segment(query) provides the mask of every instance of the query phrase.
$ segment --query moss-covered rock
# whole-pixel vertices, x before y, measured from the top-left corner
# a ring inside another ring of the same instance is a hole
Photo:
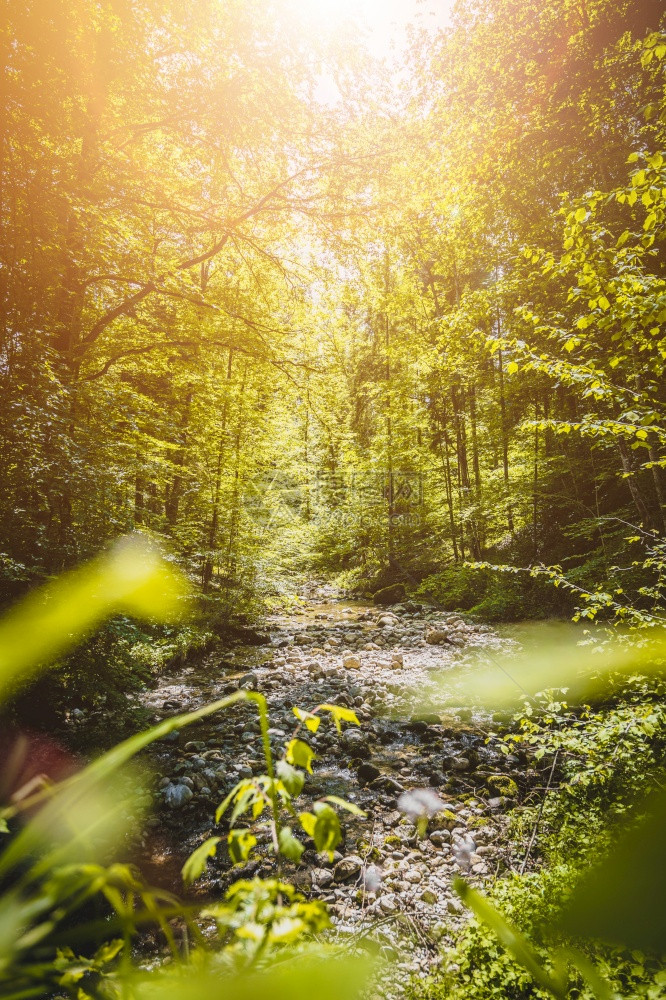
[[[518,787],[515,781],[506,775],[498,774],[487,776],[486,781],[487,786],[498,795],[510,798],[516,798],[518,795]]]

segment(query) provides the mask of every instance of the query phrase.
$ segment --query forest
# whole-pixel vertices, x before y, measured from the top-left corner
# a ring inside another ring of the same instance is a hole
[[[429,1000],[666,997],[666,872],[661,849],[666,816],[666,13],[660,0],[59,0],[3,4],[0,35],[0,997],[148,1000],[254,996]]]

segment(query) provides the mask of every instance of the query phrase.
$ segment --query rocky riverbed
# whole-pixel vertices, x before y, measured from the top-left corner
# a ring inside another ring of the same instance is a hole
[[[309,710],[324,702],[354,708],[361,726],[344,725],[341,734],[326,720],[315,734],[300,732],[315,752],[314,773],[307,781],[298,808],[307,809],[318,796],[337,794],[360,806],[366,817],[344,816],[345,836],[331,863],[308,848],[299,866],[282,864],[282,876],[329,904],[338,934],[351,934],[383,953],[398,955],[398,967],[405,973],[424,973],[438,963],[440,951],[465,915],[450,883],[461,872],[474,884],[484,885],[515,863],[506,834],[508,814],[527,782],[521,758],[501,756],[487,736],[500,721],[454,704],[441,707],[447,671],[512,645],[510,641],[457,615],[407,602],[387,609],[338,599],[324,587],[312,592],[293,613],[268,620],[266,645],[249,647],[239,643],[163,680],[144,697],[156,720],[196,708],[242,686],[263,692],[269,702],[271,739],[277,758],[297,725],[293,707]],[[152,753],[159,809],[146,834],[145,849],[153,879],[174,889],[185,857],[206,837],[222,831],[214,822],[215,808],[239,779],[265,772],[255,707],[242,703],[154,746]],[[235,877],[276,875],[275,858],[259,854],[243,868],[234,868],[220,851],[195,891],[217,898]],[[411,818],[398,808],[406,791],[427,789],[442,801],[421,839]]]

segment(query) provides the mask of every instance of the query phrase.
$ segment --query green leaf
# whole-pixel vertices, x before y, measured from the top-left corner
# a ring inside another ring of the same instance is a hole
[[[14,684],[69,650],[83,637],[91,632],[109,615],[121,613],[159,621],[173,621],[182,617],[187,586],[183,578],[165,562],[147,538],[138,536],[120,540],[108,553],[32,593],[12,609],[0,622],[0,697]]]
[[[568,959],[578,970],[597,1000],[615,1000],[616,995],[608,983],[600,974],[594,965],[586,956],[574,949],[568,949],[563,952],[563,957]]]
[[[292,710],[297,719],[305,724],[309,731],[316,733],[320,725],[321,721],[320,717],[313,713],[304,711],[294,705]]]
[[[316,848],[318,852],[327,851],[331,860],[335,849],[341,841],[342,835],[338,816],[334,809],[323,802],[317,802],[314,807],[314,812],[316,816],[316,821],[313,833]]]
[[[279,777],[290,796],[295,797],[299,795],[304,785],[305,777],[302,773],[286,761],[278,761],[276,769]]]
[[[312,774],[312,761],[316,756],[308,744],[301,740],[293,739],[286,746],[285,754],[287,762],[296,766],[301,767]]]
[[[223,974],[214,962],[179,962],[156,970],[149,979],[132,983],[132,995],[142,1000],[215,1000],[219,997],[225,1000],[311,1000],[362,1000],[371,989],[371,976],[374,970],[367,956],[360,959],[333,950],[324,957],[320,948],[309,953],[304,950],[289,960],[273,958],[264,962],[255,962],[237,974]],[[253,924],[257,945],[266,938],[267,927]],[[249,919],[243,927],[250,927]]]
[[[218,836],[214,836],[203,842],[188,858],[182,868],[181,872],[185,885],[189,885],[202,875],[206,867],[208,860],[216,854],[217,846],[222,838]]]
[[[251,851],[257,845],[257,839],[248,829],[240,829],[230,831],[227,838],[227,843],[229,855],[233,865],[245,863]]]
[[[305,849],[303,844],[294,836],[290,827],[286,826],[281,828],[279,836],[279,850],[282,855],[298,864]]]
[[[567,982],[554,979],[543,967],[541,961],[525,937],[517,930],[507,923],[504,917],[496,910],[485,896],[473,889],[460,878],[453,880],[453,887],[465,904],[472,910],[479,920],[491,929],[500,942],[531,975],[537,984],[555,996],[565,998],[567,991]]]
[[[663,862],[664,836],[666,829],[666,794],[660,792],[647,799],[633,814],[635,822],[630,824],[618,842],[597,865],[585,871],[576,883],[558,922],[559,927],[569,935],[585,939],[600,939],[632,949],[663,955],[666,938],[666,866]]]
[[[512,374],[516,373],[519,369],[519,365],[514,361],[512,361],[507,364],[506,370],[508,374]]]
[[[353,710],[340,706],[326,703],[319,706],[320,710],[330,712],[338,732],[341,732],[341,722],[347,722],[360,726],[360,722],[356,714]]]
[[[263,801],[258,791],[257,787],[251,779],[247,779],[239,784],[234,806],[229,820],[231,827],[240,816],[251,808],[253,812],[253,818],[257,818],[263,807]],[[261,807],[258,811],[255,807],[257,804]]]
[[[334,795],[329,795],[325,797],[324,801],[332,803],[355,815],[365,817],[366,813],[353,803]]]
[[[298,817],[302,827],[308,836],[313,837],[315,829],[317,817],[311,812],[301,812]]]
[[[548,643],[540,636],[540,643],[528,652],[512,652],[510,656],[497,654],[497,662],[489,666],[481,662],[472,668],[468,665],[448,671],[439,692],[434,694],[432,704],[439,706],[442,698],[454,688],[457,697],[475,705],[514,705],[527,693],[529,697],[549,687],[567,687],[572,701],[580,704],[605,695],[608,675],[614,672],[628,678],[642,672],[663,673],[663,660],[666,655],[666,633],[656,632],[649,647],[641,648],[618,642],[606,644],[603,657],[590,655],[589,647],[581,645],[565,628],[552,634]],[[566,586],[566,580],[560,579],[561,584]],[[553,569],[554,578],[560,577]]]
[[[587,217],[587,213],[586,209],[581,207],[576,210],[574,218],[575,218],[575,221],[580,223],[584,221]]]
[[[241,787],[245,783],[244,781],[236,784],[217,808],[215,815],[215,822],[218,823],[237,794]]]

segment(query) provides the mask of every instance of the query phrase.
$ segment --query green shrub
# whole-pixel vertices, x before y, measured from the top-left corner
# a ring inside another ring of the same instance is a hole
[[[430,576],[423,580],[414,593],[415,597],[424,599],[437,604],[450,611],[468,611],[484,596],[490,579],[489,574],[480,572],[461,565],[449,568]]]
[[[428,577],[420,584],[414,593],[415,597],[422,598],[440,606],[447,611],[468,611],[486,622],[506,622],[543,618],[554,615],[569,614],[573,609],[573,602],[540,579],[535,579],[526,574],[495,573],[490,568],[479,568],[469,565],[458,565]]]

